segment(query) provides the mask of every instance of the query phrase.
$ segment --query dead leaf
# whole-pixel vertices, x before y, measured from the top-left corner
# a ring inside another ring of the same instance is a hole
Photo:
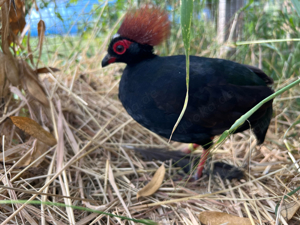
[[[24,75],[23,84],[27,89],[28,93],[34,98],[46,106],[50,105],[49,104],[49,102],[43,89],[39,81],[37,76],[38,76],[28,64],[28,63],[22,60],[21,59],[19,64],[21,69]]]
[[[199,214],[199,219],[202,225],[218,225],[222,224],[233,225],[252,225],[251,221],[247,218],[243,218],[231,215],[226,213],[213,211],[204,211]]]
[[[17,22],[22,18],[25,16],[21,14],[24,14],[24,4],[22,0],[14,0],[15,6],[16,7],[9,6],[9,21],[12,22]]]
[[[16,35],[17,36],[20,32],[21,34],[23,30],[24,29],[26,24],[25,20],[20,22],[16,22],[10,23],[10,30],[13,32],[9,35],[8,39],[9,43],[15,42],[14,40]]]
[[[43,89],[41,88],[40,84],[30,77],[28,75],[25,80],[25,84],[30,95],[37,100],[43,104],[47,106],[49,105],[48,99],[44,93]]]
[[[2,45],[2,49],[3,53],[8,55],[12,55],[9,49],[9,44],[8,40],[9,32],[9,11],[8,4],[6,1],[1,7],[1,14],[2,12],[1,20],[2,24],[1,33]]]
[[[41,39],[43,39],[46,27],[44,21],[42,20],[40,20],[38,24],[38,29],[37,27],[38,31],[38,37]]]
[[[290,220],[298,210],[300,206],[300,204],[297,202],[290,202],[292,203],[284,204],[283,203],[282,208],[281,213],[280,211],[282,217],[287,218],[287,220]]]
[[[6,76],[13,86],[18,86],[20,84],[19,77],[19,70],[17,64],[15,60],[12,56],[5,56],[5,61],[4,59],[2,63],[1,61],[2,66],[4,66]]]
[[[8,0],[0,0],[0,8],[4,3]]]
[[[2,5],[1,9],[2,15],[1,19],[2,21],[2,26],[1,33],[2,45],[1,45],[3,53],[1,53],[1,66],[6,74],[6,76],[11,83],[15,86],[19,85],[19,77],[18,68],[15,60],[9,48],[9,43],[8,39],[9,33],[9,16],[7,2]]]
[[[53,67],[44,67],[43,68],[39,68],[35,71],[39,74],[46,73],[56,72],[61,70],[58,69]]]
[[[18,69],[17,64],[14,58],[10,56],[8,56],[0,52],[0,82],[1,86],[0,89],[4,90],[2,89],[4,86],[2,82],[7,81],[8,81],[14,86],[18,86],[19,84],[19,73]]]
[[[44,21],[42,20],[40,20],[38,24],[38,29],[39,45],[38,43],[39,49],[39,54],[37,62],[37,66],[40,59],[42,52],[42,48],[44,39],[45,31],[46,27]]]
[[[9,83],[6,77],[5,73],[3,69],[3,67],[1,67],[1,61],[0,64],[0,99],[5,98],[9,92],[8,89],[9,91]]]
[[[18,164],[19,167],[26,166],[30,164],[30,163],[34,161],[38,158],[44,153],[47,151],[48,147],[46,144],[38,140],[37,140],[35,145],[31,151],[33,151],[32,152],[22,159]],[[33,167],[37,167],[44,161],[45,157],[45,156],[41,158],[36,162],[31,166]]]
[[[56,144],[57,143],[55,138],[49,132],[45,130],[35,121],[27,117],[11,116],[10,118],[15,125],[19,128],[25,132],[41,141],[46,144],[52,146]]]
[[[165,170],[164,163],[156,172],[153,177],[151,181],[143,188],[137,192],[137,198],[142,197],[150,196],[151,195],[156,192],[161,185],[163,181],[165,174]]]
[[[21,0],[14,0],[15,2],[15,8],[13,7],[9,7],[9,25],[11,32],[12,30],[13,36],[10,32],[8,39],[9,43],[13,42],[14,38],[14,36],[18,35],[18,33],[22,33],[23,30],[26,24],[25,18],[24,5],[23,1]]]

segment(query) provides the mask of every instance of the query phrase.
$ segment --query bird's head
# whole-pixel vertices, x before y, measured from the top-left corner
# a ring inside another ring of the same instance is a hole
[[[116,35],[114,35],[109,45],[108,49],[108,53],[102,61],[102,68],[112,63],[117,62],[123,62],[129,64],[138,62],[148,57],[153,57],[153,46],[158,45],[168,38],[170,31],[170,22],[168,18],[168,14],[163,10],[155,6],[151,5],[146,5],[138,9],[129,10],[126,14],[124,19]]]

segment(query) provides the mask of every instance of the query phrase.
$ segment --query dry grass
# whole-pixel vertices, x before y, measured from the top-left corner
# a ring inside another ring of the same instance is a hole
[[[293,149],[292,154],[299,150],[299,124],[289,132],[297,135],[284,139],[284,134],[299,114],[293,107],[295,96],[299,96],[299,90],[290,91],[274,102],[275,113],[265,143],[259,147],[255,147],[255,138],[248,132],[233,135],[211,155],[214,161],[221,160],[240,167],[246,166],[244,180],[223,181],[219,177],[205,176],[196,182],[186,182],[171,162],[166,162],[166,177],[160,189],[151,197],[136,198],[137,191],[148,183],[156,170],[164,162],[158,161],[146,161],[133,151],[132,147],[149,148],[179,149],[183,145],[173,142],[169,143],[164,139],[152,133],[139,125],[126,113],[118,99],[118,84],[123,65],[114,65],[102,70],[100,64],[108,39],[99,48],[99,52],[92,58],[84,57],[89,46],[85,46],[80,54],[80,62],[71,59],[62,66],[57,58],[58,52],[54,55],[51,66],[60,68],[60,72],[47,74],[39,77],[49,99],[49,107],[42,105],[28,95],[23,100],[11,94],[1,102],[1,109],[3,113],[0,122],[2,150],[1,178],[2,184],[0,191],[0,200],[37,200],[76,206],[81,206],[131,218],[142,219],[150,219],[161,224],[200,224],[198,217],[201,211],[219,211],[242,217],[251,218],[261,224],[299,224],[300,218],[297,212],[289,222],[285,215],[277,218],[274,213],[276,204],[280,203],[280,209],[284,210],[297,200],[297,194],[282,201],[283,196],[299,186],[299,177],[287,148]],[[67,207],[44,205],[16,204],[1,204],[0,224],[133,224],[133,222]],[[58,141],[58,145],[51,147],[37,147],[37,140],[14,127],[7,117],[13,115],[34,116],[37,121],[52,132]],[[276,89],[292,81],[292,77],[284,83],[276,84]],[[293,154],[294,160],[299,160],[299,154]],[[39,153],[33,153],[35,149],[40,149]],[[14,89],[10,90],[14,93],[18,92]],[[24,157],[27,161],[21,161]],[[28,158],[30,154],[35,155]]]

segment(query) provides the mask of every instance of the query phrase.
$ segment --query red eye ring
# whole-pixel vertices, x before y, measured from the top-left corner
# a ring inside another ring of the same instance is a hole
[[[121,55],[124,54],[131,44],[133,42],[126,40],[122,40],[117,42],[113,45],[113,51],[117,54]]]

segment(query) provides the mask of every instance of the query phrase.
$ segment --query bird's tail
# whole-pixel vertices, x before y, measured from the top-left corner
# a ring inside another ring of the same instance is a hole
[[[258,120],[255,124],[253,128],[253,131],[257,139],[257,144],[259,145],[263,143],[265,139],[266,133],[268,129],[272,116],[273,110],[271,104],[271,106],[267,108],[264,116]]]

